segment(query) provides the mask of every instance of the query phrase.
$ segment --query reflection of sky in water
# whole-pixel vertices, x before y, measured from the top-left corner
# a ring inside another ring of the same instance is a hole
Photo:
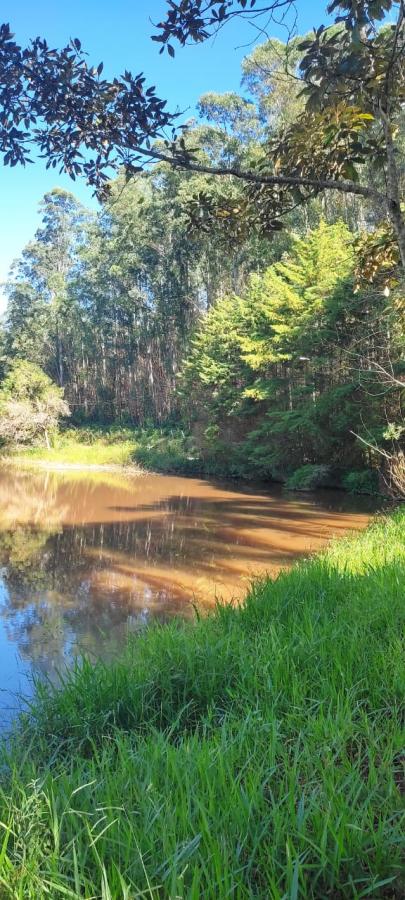
[[[175,615],[192,617],[194,603],[243,595],[252,577],[265,570],[273,574],[304,554],[321,546],[332,534],[367,524],[367,508],[360,514],[355,510],[363,504],[333,492],[313,498],[282,495],[280,490],[256,493],[254,489],[165,476],[148,476],[135,480],[121,476],[93,481],[90,476],[79,481],[56,475],[4,471],[0,471],[0,702],[0,724],[7,727],[18,706],[17,694],[30,694],[30,677],[33,673],[53,679],[77,656],[112,658],[129,634],[141,630],[153,619],[164,621]]]
[[[2,578],[0,576],[0,708],[0,729],[7,728],[18,711],[20,707],[19,697],[29,695],[31,691],[31,666],[29,660],[23,660],[20,654],[17,640],[13,638],[13,634],[7,629],[7,625],[2,616],[4,606],[9,604],[9,598],[7,589]],[[16,625],[18,629],[18,618],[24,619],[24,615],[16,613]]]
[[[0,577],[0,730],[8,728],[19,709],[23,707],[23,698],[31,697],[33,688],[33,676],[44,676],[53,681],[57,680],[59,673],[75,659],[85,655],[96,658],[100,654],[105,658],[113,657],[125,640],[126,635],[136,633],[148,625],[150,618],[150,610],[147,605],[133,614],[122,611],[122,615],[114,618],[112,611],[114,604],[113,598],[107,613],[99,620],[80,616],[80,601],[75,608],[66,607],[63,600],[56,600],[53,592],[49,597],[47,591],[40,597],[35,597],[33,602],[26,602],[23,608],[13,608],[12,598],[4,580],[4,569]],[[82,600],[88,593],[89,585],[84,583],[80,592]],[[153,591],[148,591],[151,599]]]

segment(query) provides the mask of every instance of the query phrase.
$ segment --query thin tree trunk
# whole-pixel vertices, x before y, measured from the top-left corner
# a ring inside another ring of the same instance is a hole
[[[63,352],[62,341],[60,336],[59,325],[58,327],[57,337],[58,353],[58,359],[59,379],[59,383],[60,387],[64,387],[64,380],[63,357]]]
[[[388,193],[387,204],[389,216],[397,238],[402,266],[405,270],[405,222],[401,210],[398,172],[396,163],[394,141],[393,143],[391,123],[387,114],[380,109],[380,117],[384,131],[386,150],[387,167],[386,172]]]

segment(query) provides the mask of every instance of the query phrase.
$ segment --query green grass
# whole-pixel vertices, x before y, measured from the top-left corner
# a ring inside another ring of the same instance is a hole
[[[152,427],[135,429],[114,427],[107,429],[95,427],[68,429],[55,436],[50,450],[43,446],[19,448],[9,452],[8,458],[16,464],[23,465],[41,464],[87,466],[140,466],[153,471],[191,474],[201,470],[201,464],[191,449],[190,440],[180,429],[167,428],[161,429]]]
[[[271,580],[257,581],[241,608],[224,607],[193,625],[182,624],[153,628],[130,646],[115,665],[84,664],[66,677],[61,690],[39,685],[28,722],[22,723],[3,759],[0,805],[0,897],[32,900],[47,898],[212,898],[268,898],[284,900],[303,898],[401,898],[405,890],[401,855],[404,826],[403,786],[404,661],[401,655],[404,619],[405,513],[403,509],[361,534],[333,544],[325,553]]]
[[[69,429],[55,436],[52,447],[48,449],[43,446],[20,448],[10,455],[14,461],[24,463],[40,462],[64,465],[87,465],[127,466],[133,463],[133,456],[137,445],[134,433],[127,430],[110,432],[97,429]]]

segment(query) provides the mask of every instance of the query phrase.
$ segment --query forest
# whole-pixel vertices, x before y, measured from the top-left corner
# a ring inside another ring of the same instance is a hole
[[[13,267],[7,287],[8,302],[2,328],[3,396],[13,391],[13,368],[22,361],[39,367],[63,392],[73,426],[152,428],[179,430],[183,469],[288,481],[292,486],[343,485],[353,490],[402,494],[404,473],[403,438],[404,307],[399,258],[378,201],[332,191],[296,204],[281,221],[265,221],[269,210],[255,196],[247,202],[245,189],[234,179],[224,184],[216,175],[177,169],[164,160],[128,179],[123,171],[110,182],[99,212],[89,212],[69,193],[56,187],[41,200],[41,225]],[[241,94],[204,94],[198,102],[198,117],[188,122],[184,142],[210,168],[254,165],[265,145],[301,119],[305,102],[297,75],[305,50],[305,34],[285,44],[272,38],[258,44],[242,61]],[[404,125],[399,117],[396,138],[398,179],[404,181]],[[372,157],[361,164],[363,182],[384,178]],[[18,422],[3,422],[3,438],[19,437]],[[359,115],[353,131],[359,135],[368,125],[367,114]],[[350,131],[339,140],[354,141]],[[35,439],[35,429],[22,439]]]

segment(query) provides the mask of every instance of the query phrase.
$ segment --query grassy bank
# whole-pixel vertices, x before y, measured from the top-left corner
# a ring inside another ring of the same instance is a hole
[[[206,450],[203,454],[197,449],[192,436],[179,427],[161,427],[127,428],[119,426],[107,428],[94,426],[67,429],[54,436],[51,448],[36,446],[10,449],[3,453],[3,460],[20,467],[45,467],[49,468],[78,467],[131,468],[133,472],[142,469],[147,471],[185,475],[201,475],[217,477],[248,479],[254,478],[267,480],[273,478],[268,470],[254,469],[238,447]],[[376,470],[350,471],[339,471],[333,466],[308,464],[288,474],[276,474],[276,480],[285,481],[288,490],[310,491],[326,487],[343,489],[353,493],[379,494],[378,476]]]
[[[7,454],[8,461],[21,466],[45,465],[54,466],[100,466],[143,467],[153,471],[191,474],[202,470],[202,464],[192,452],[189,438],[179,429],[159,429],[154,427],[134,429],[115,427],[108,429],[93,427],[66,430],[55,436],[51,447],[37,446],[9,450]]]
[[[404,613],[405,511],[401,510],[357,536],[333,544],[326,553],[279,576],[278,580],[257,582],[241,608],[222,608],[194,625],[173,625],[152,629],[134,643],[114,666],[85,664],[67,677],[62,689],[39,688],[32,709],[33,721],[13,742],[8,757],[4,753],[0,802],[0,895],[9,898],[172,898],[320,898],[403,897],[405,886],[401,871],[401,836],[405,822],[401,817],[404,674],[401,640]]]
[[[52,465],[115,466],[129,466],[133,461],[133,457],[137,446],[134,432],[127,430],[104,431],[100,429],[82,428],[84,429],[69,429],[54,437],[53,444],[49,449],[44,446],[35,446],[24,448],[17,448],[9,452],[8,456],[10,460],[20,464],[48,463]]]

